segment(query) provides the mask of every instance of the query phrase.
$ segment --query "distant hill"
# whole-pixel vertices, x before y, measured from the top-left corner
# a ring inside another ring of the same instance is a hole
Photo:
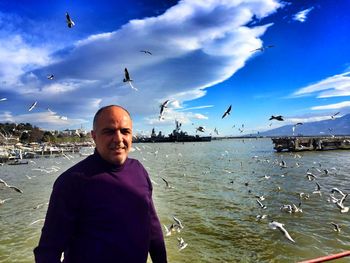
[[[350,113],[339,118],[326,120],[322,121],[305,123],[301,125],[296,126],[295,130],[294,135],[309,136],[335,135],[350,135]],[[259,132],[261,136],[291,136],[294,134],[292,129],[293,125],[286,125],[281,127],[263,132]]]

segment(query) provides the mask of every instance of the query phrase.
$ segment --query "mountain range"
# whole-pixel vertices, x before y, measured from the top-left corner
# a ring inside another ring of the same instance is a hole
[[[304,123],[299,125],[295,125],[294,131],[294,135],[293,134],[293,125],[287,125],[277,128],[262,132],[259,133],[260,136],[322,136],[339,135],[350,135],[350,113],[341,117],[332,119],[314,122]]]

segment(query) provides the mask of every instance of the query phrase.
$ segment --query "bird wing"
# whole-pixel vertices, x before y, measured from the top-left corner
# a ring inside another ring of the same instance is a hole
[[[127,68],[125,68],[125,78],[127,82],[128,80],[129,82],[130,78]]]
[[[167,187],[169,187],[169,185],[168,181],[163,178],[162,179],[166,184]]]
[[[24,192],[20,189],[14,186],[9,186],[9,188],[13,189],[18,192],[21,193],[22,193]]]
[[[295,242],[291,237],[287,230],[284,228],[282,224],[276,227],[282,232],[280,233],[283,233],[286,238],[292,242],[295,243]]]

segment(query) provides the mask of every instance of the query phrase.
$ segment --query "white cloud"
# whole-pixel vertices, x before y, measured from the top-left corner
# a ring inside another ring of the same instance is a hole
[[[303,10],[299,12],[293,16],[293,20],[301,22],[305,22],[308,17],[309,13],[313,10],[313,7],[310,7],[310,8]]]
[[[350,101],[345,101],[343,102],[332,104],[320,106],[316,106],[310,108],[313,110],[334,110],[343,108],[350,107]]]
[[[199,106],[187,108],[181,109],[181,111],[185,111],[189,110],[198,109],[211,108],[215,106],[213,105],[201,105],[203,106]]]
[[[272,24],[250,27],[245,26],[254,19],[269,16],[282,6],[277,0],[262,0],[258,1],[242,0],[238,1],[226,0],[183,0],[160,16],[130,21],[118,30],[90,36],[77,42],[73,45],[54,53],[48,61],[48,51],[38,46],[31,46],[25,43],[19,37],[18,48],[24,48],[21,57],[17,58],[16,63],[11,64],[10,59],[15,49],[6,50],[7,55],[4,64],[10,63],[11,71],[1,72],[6,78],[17,84],[16,90],[24,94],[23,100],[31,101],[37,98],[58,112],[68,112],[81,120],[92,116],[97,107],[112,103],[123,105],[133,114],[144,117],[155,116],[159,113],[159,101],[165,98],[172,99],[174,108],[182,106],[185,102],[206,96],[206,89],[227,79],[244,66],[247,60],[253,55],[250,51],[263,46],[260,38]],[[134,86],[138,88],[138,93],[122,82],[125,67],[128,68]],[[203,114],[168,114],[173,118],[181,118],[189,122],[189,118],[206,118]],[[55,74],[54,83],[47,83],[47,74]],[[147,49],[154,55],[145,54],[138,51]],[[29,73],[37,78],[26,79]],[[38,67],[34,71],[33,66]]]
[[[318,116],[302,117],[298,117],[288,118],[289,125],[290,124],[294,124],[300,122],[302,123],[315,122],[326,120],[329,120],[330,118],[330,116],[328,115],[324,116]]]
[[[0,39],[1,43],[0,48],[0,77],[3,83],[6,83],[6,86],[11,86],[15,85],[19,83],[19,78],[22,74],[31,69],[39,66],[43,66],[49,63],[49,51],[42,47],[36,47],[26,43],[20,35],[13,35]]]
[[[350,96],[350,71],[341,74],[335,75],[320,81],[314,84],[309,85],[298,90],[292,95],[297,96],[301,96],[310,95],[318,92],[317,98],[323,98],[343,96]]]

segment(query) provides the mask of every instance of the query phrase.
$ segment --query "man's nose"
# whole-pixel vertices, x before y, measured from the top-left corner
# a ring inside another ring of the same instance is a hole
[[[114,135],[114,140],[117,141],[122,141],[122,133],[120,131],[116,131]]]

